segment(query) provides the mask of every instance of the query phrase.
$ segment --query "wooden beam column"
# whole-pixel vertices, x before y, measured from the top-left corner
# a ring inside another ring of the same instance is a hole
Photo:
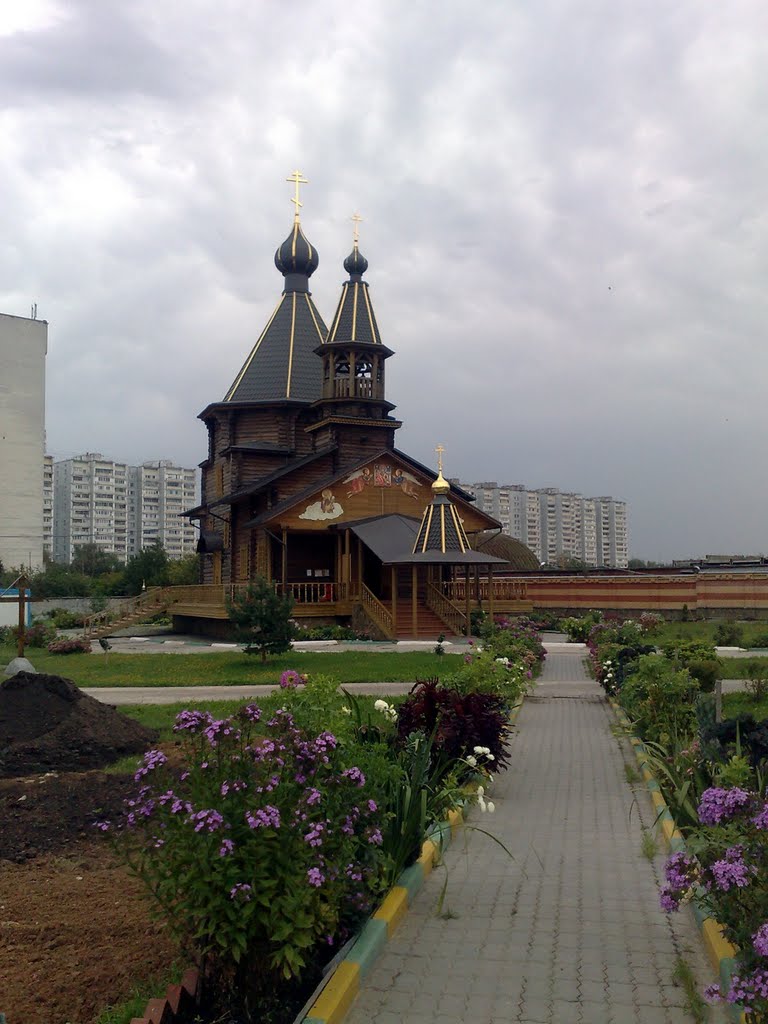
[[[412,567],[412,630],[415,638],[418,636],[418,567],[414,564]]]
[[[397,616],[397,595],[398,575],[397,568],[394,564],[391,568],[391,611],[393,623],[396,628]]]
[[[288,570],[287,547],[288,530],[284,526],[282,529],[282,541],[281,564],[281,576],[283,591],[284,594],[287,589],[287,574]]]
[[[493,565],[489,564],[487,567],[488,573],[488,613],[492,624],[493,621],[494,609],[494,600],[493,585],[494,581],[493,576]]]
[[[471,634],[471,608],[470,585],[470,568],[468,564],[465,567],[465,604],[466,626],[466,635],[468,638]]]

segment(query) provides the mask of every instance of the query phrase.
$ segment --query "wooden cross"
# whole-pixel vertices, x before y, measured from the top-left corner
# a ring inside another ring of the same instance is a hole
[[[442,468],[443,470],[442,461],[442,456],[445,450],[444,446],[442,444],[438,444],[435,449],[438,457],[438,470],[439,474],[442,474]]]
[[[285,180],[294,183],[295,187],[295,194],[290,201],[295,205],[295,215],[298,220],[300,208],[304,205],[300,202],[299,193],[301,184],[308,184],[308,180],[303,177],[302,172],[295,170],[290,177]]]
[[[354,213],[351,218],[354,224],[354,234],[353,232],[354,247],[357,248],[359,240],[359,225],[363,220],[359,213]]]

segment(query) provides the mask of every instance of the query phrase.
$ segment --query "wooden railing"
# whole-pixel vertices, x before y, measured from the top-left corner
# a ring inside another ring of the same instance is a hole
[[[347,583],[309,581],[298,583],[276,584],[276,590],[281,593],[287,593],[292,596],[296,604],[318,604],[331,603],[347,599]]]
[[[375,596],[365,584],[361,584],[358,596],[359,601],[366,614],[382,632],[386,636],[393,639],[396,635],[392,614]]]
[[[465,635],[466,627],[466,615],[460,608],[451,601],[432,583],[428,583],[425,598],[425,605],[446,624],[447,628],[455,635]]]
[[[109,627],[119,628],[119,624],[128,625],[145,617],[149,617],[166,608],[177,599],[168,592],[181,588],[151,587],[135,598],[126,600],[118,609],[106,609],[85,618],[84,622],[83,635],[87,638],[99,633],[103,633]]]
[[[527,601],[527,580],[498,578],[493,580],[493,599],[500,601]],[[466,601],[466,581],[462,579],[456,579],[443,584],[445,596],[450,600],[461,603]],[[469,581],[470,600],[476,600],[478,596],[481,601],[487,601],[489,595],[488,580],[481,580],[476,583],[473,579]]]

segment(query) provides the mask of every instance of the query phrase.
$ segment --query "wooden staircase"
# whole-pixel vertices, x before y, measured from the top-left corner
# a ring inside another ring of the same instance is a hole
[[[86,618],[82,635],[84,639],[93,641],[103,638],[153,617],[159,613],[166,611],[177,599],[170,588],[155,587],[148,590],[122,607],[119,612],[103,611]]]
[[[410,600],[398,600],[395,619],[395,630],[398,639],[410,639],[433,640],[437,643],[437,639],[442,633],[446,638],[455,635],[448,625],[437,615],[422,603],[417,606],[417,618],[416,629],[414,633],[411,603]]]

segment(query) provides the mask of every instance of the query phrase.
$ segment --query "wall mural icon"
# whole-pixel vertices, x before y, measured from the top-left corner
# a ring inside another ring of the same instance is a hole
[[[337,501],[333,493],[330,489],[323,489],[320,500],[309,504],[299,518],[303,520],[319,521],[336,519],[344,513],[344,509]]]
[[[373,473],[370,467],[365,467],[346,478],[344,483],[347,487],[346,497],[351,497],[362,492],[369,486],[380,488],[390,488],[397,487],[407,496],[417,500],[421,500],[421,491],[422,485],[418,479],[400,468],[389,463],[374,463]]]

